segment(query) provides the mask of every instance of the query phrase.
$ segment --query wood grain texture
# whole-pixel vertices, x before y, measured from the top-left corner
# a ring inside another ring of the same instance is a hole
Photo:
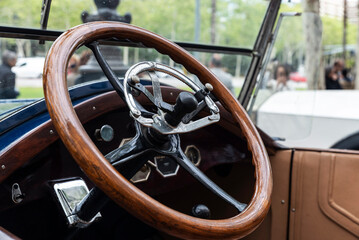
[[[177,237],[195,239],[207,239],[211,238],[224,239],[237,239],[250,233],[262,222],[269,208],[272,189],[272,175],[267,153],[260,137],[245,111],[234,97],[210,71],[187,52],[168,40],[146,30],[130,25],[112,22],[96,22],[81,25],[73,28],[61,35],[54,43],[49,51],[45,62],[44,75],[44,91],[48,109],[58,134],[76,161],[92,181],[117,203],[131,213],[153,227]],[[231,112],[235,122],[240,126],[248,142],[249,149],[252,153],[256,181],[255,192],[247,210],[233,218],[221,220],[203,220],[180,213],[161,204],[144,193],[130,183],[113,168],[99,151],[86,133],[71,104],[66,84],[66,67],[69,59],[73,52],[80,46],[99,39],[105,39],[111,37],[139,42],[147,46],[155,48],[159,52],[169,55],[174,61],[181,64],[188,70],[197,75],[203,83],[207,82],[213,85],[215,94],[223,105]]]

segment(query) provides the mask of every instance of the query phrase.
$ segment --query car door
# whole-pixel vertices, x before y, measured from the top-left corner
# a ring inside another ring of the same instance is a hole
[[[289,239],[357,239],[359,236],[359,163],[359,157],[357,153],[353,151],[321,150],[296,150],[292,160],[290,197],[289,200]]]
[[[358,239],[359,235],[359,173],[359,154],[355,151],[311,149],[297,149],[279,148],[275,153],[270,156],[271,160],[273,175],[273,188],[272,203],[270,211],[268,215],[260,227],[245,239],[274,239],[278,240],[283,239],[297,240],[304,239],[308,240],[313,239]]]

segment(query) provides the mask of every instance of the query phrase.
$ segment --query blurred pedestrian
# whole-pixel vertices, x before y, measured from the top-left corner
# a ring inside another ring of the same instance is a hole
[[[267,87],[269,89],[275,92],[281,91],[294,90],[295,90],[294,82],[290,80],[290,71],[288,66],[283,64],[279,64],[275,69],[274,74],[274,79],[272,79],[268,82]]]
[[[92,51],[88,49],[86,50],[85,50],[81,53],[79,62],[79,66],[86,65],[92,55]]]
[[[342,78],[340,82],[341,87],[344,89],[352,89],[354,88],[354,84],[353,79],[351,73],[351,69],[349,68],[344,68],[342,71]]]
[[[211,59],[209,66],[210,70],[214,73],[223,84],[234,94],[234,89],[233,85],[232,76],[228,73],[223,70],[222,65],[221,56],[218,54],[214,54]]]
[[[15,88],[15,81],[16,77],[15,73],[11,71],[11,68],[15,65],[17,61],[17,57],[16,53],[13,52],[8,50],[5,50],[2,56],[2,64],[0,67],[0,99],[11,99],[16,98],[19,94],[19,93]]]
[[[336,60],[333,65],[332,67],[329,67],[325,69],[325,79],[326,89],[342,89],[342,88],[340,84],[340,80],[342,79],[342,71],[344,67],[344,64],[342,60]]]
[[[78,78],[79,74],[79,60],[80,62],[78,55],[74,54],[73,54],[70,59],[68,64],[67,71],[67,81],[68,87],[75,85],[75,80]]]

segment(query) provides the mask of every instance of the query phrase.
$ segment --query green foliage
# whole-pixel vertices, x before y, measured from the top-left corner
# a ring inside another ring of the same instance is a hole
[[[0,0],[0,25],[6,25],[36,28],[40,28],[41,10],[42,4],[42,0]],[[52,1],[49,20],[48,27],[50,29],[60,29],[64,30],[74,26],[82,23],[80,18],[82,11],[86,10],[91,11],[95,11],[95,6],[93,1],[82,1],[62,0],[60,1]]]
[[[74,26],[78,25],[82,23],[81,17],[81,13],[84,11],[92,12],[96,9],[95,5],[93,1],[83,1],[75,0],[77,1],[69,0],[62,0],[60,1],[56,0],[52,1],[49,19],[48,29],[57,29],[66,30]]]
[[[343,20],[338,18],[328,17],[324,16],[323,18],[322,16],[323,30],[323,45],[337,45],[342,44],[343,38]],[[356,42],[357,28],[358,28],[355,24],[348,22],[347,29],[347,44],[355,44]]]
[[[117,12],[122,15],[128,12],[132,14],[132,24],[143,27],[170,39],[180,41],[194,41],[195,6],[195,0],[122,0]],[[224,0],[217,0],[216,24],[217,44],[247,47],[253,46],[265,12],[267,2],[260,0],[242,0],[238,1]],[[40,28],[40,17],[42,0],[0,0],[0,24],[25,27]],[[48,29],[52,29],[65,30],[82,23],[80,18],[82,11],[87,11],[91,14],[95,12],[96,8],[92,0],[62,0],[60,1],[52,1]],[[201,19],[200,42],[205,43],[210,43],[211,0],[201,0],[200,10],[201,14]]]
[[[299,64],[303,64],[305,44],[302,17],[285,17],[282,22],[278,36],[273,51],[272,57],[276,57],[279,62],[291,63],[296,68]],[[323,49],[329,45],[341,45],[343,40],[343,19],[325,16],[321,16],[323,30],[322,41]],[[348,22],[347,29],[347,44],[355,44],[358,28],[355,24]],[[301,4],[283,4],[281,6],[280,12],[302,12]]]
[[[127,11],[132,14],[132,24],[148,29],[172,40],[190,42],[194,42],[195,14],[196,0],[122,0],[117,12],[123,16]],[[265,0],[217,0],[216,23],[216,44],[220,45],[246,47],[251,48],[255,41],[268,4]],[[42,0],[0,0],[0,25],[6,25],[40,28],[40,16]],[[81,23],[81,13],[86,10],[92,15],[96,10],[93,0],[62,0],[60,1],[52,1],[48,29],[54,29],[65,30]],[[290,53],[295,54],[304,48],[304,41],[301,17],[286,17],[282,23],[275,47],[276,57],[283,58]],[[343,26],[342,19],[331,18],[323,16],[323,45],[341,44]],[[211,14],[211,0],[201,0],[201,21],[200,42],[210,44]],[[356,43],[357,28],[356,24],[348,23],[347,44],[352,44]],[[279,12],[302,12],[301,4],[291,4],[283,3]],[[155,59],[161,56],[153,52],[140,49],[139,54],[140,58],[145,57]],[[225,60],[231,65],[235,65],[234,57],[226,56]],[[16,47],[15,40],[7,40],[7,45]],[[241,63],[248,66],[247,60]],[[208,60],[206,55],[204,61]]]
[[[295,16],[293,17],[284,17],[282,21],[275,45],[276,51],[280,53],[286,52],[291,50],[292,51],[296,51],[304,47],[304,38],[302,22],[302,17]],[[280,9],[280,13],[289,12],[301,12],[301,8],[299,4],[294,5],[282,4]]]
[[[322,40],[323,46],[330,45],[335,45],[342,44],[343,36],[343,19],[339,18],[332,17],[326,16],[321,16],[323,31]],[[286,34],[286,39],[288,39],[291,44],[296,44],[299,42],[303,41],[303,31],[302,26],[300,20],[296,23],[287,24],[285,20],[280,30],[291,34]],[[358,27],[355,23],[348,22],[347,27],[347,44],[355,44],[357,35]],[[291,4],[282,4],[280,12],[302,12],[301,4],[289,5]]]
[[[191,0],[178,1],[174,0],[169,0],[165,1],[161,0],[123,0],[119,8],[120,14],[124,14],[124,11],[132,13],[132,24],[145,28],[172,40],[187,41],[193,41],[194,37],[195,6],[195,1]],[[208,42],[209,36],[206,32],[209,28],[209,21],[201,21],[201,42]],[[201,20],[210,18],[210,12],[208,11],[209,5],[209,1],[201,1]]]
[[[181,1],[175,0],[122,0],[120,5],[117,11],[122,15],[126,12],[131,12],[133,19],[132,24],[143,27],[171,39],[181,41],[194,41],[194,35],[195,5],[195,0],[185,0]],[[226,45],[248,47],[252,47],[256,38],[258,32],[268,3],[262,0],[239,0],[235,1],[229,0],[217,0],[216,25],[217,40],[216,43],[220,45]],[[0,25],[7,25],[40,28],[40,16],[42,0],[0,0]],[[93,0],[62,0],[60,1],[52,1],[49,24],[47,28],[64,30],[76,25],[81,24],[81,14],[84,10],[90,13],[95,13],[96,9]],[[322,16],[323,26],[323,45],[341,44],[343,27],[342,19],[333,18]],[[285,20],[282,25],[281,30],[286,33],[286,39],[281,41],[277,46],[278,50],[283,51],[286,45],[298,45],[302,40],[301,22],[291,23]],[[202,43],[210,43],[211,0],[201,0],[201,29],[200,38]],[[352,44],[356,43],[357,25],[348,22],[348,44]],[[289,4],[283,3],[279,12],[302,12],[301,4]]]
[[[42,1],[26,0],[15,0],[17,1],[9,0],[0,0],[0,21],[1,25],[6,25],[28,27],[36,27],[40,26],[39,21],[40,23],[40,19],[41,5]]]

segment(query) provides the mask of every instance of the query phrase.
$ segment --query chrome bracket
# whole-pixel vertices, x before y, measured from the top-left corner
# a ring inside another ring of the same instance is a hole
[[[69,226],[81,228],[85,228],[89,226],[93,222],[101,218],[100,212],[96,214],[94,218],[89,221],[85,221],[79,218],[74,212],[77,205],[89,192],[88,188],[85,182],[81,179],[77,179],[75,180],[71,180],[54,184],[53,187],[55,191],[58,200],[67,219]]]

